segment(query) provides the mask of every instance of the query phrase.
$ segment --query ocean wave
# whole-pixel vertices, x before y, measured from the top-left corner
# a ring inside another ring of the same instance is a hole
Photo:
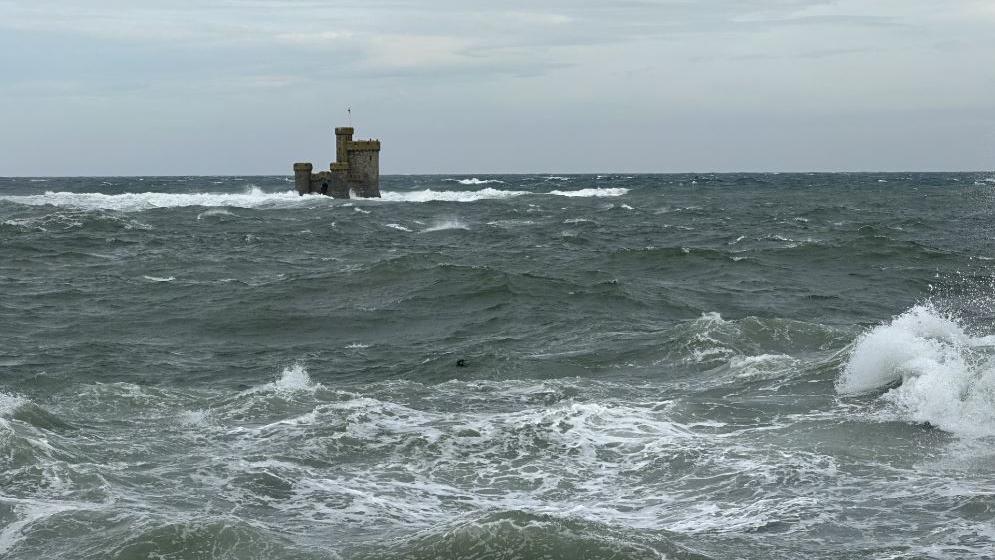
[[[279,377],[273,381],[257,388],[256,390],[271,391],[280,393],[295,392],[313,392],[323,386],[313,382],[307,370],[303,364],[299,363],[295,363],[283,369]]]
[[[629,189],[619,187],[605,188],[600,187],[596,188],[588,188],[570,191],[554,190],[547,194],[567,197],[615,197],[622,196],[629,192]]]
[[[437,221],[432,225],[421,231],[424,233],[448,230],[470,230],[469,226],[456,217],[451,219],[441,220]]]
[[[293,190],[276,193],[268,193],[254,187],[243,193],[172,193],[152,192],[113,194],[95,193],[55,192],[49,191],[41,195],[3,196],[0,200],[31,206],[50,206],[88,210],[109,210],[125,212],[132,212],[163,208],[188,207],[230,207],[251,208],[282,207],[300,205],[304,200],[308,203],[326,198],[319,195],[301,197]]]
[[[204,207],[229,207],[255,209],[275,208],[279,209],[308,206],[316,202],[329,202],[333,199],[319,195],[299,196],[295,191],[269,192],[254,187],[243,193],[172,193],[154,192],[111,194],[91,192],[85,193],[48,191],[41,195],[23,195],[1,196],[0,200],[28,206],[50,206],[90,211],[103,210],[126,212],[137,212],[163,208]],[[569,197],[615,197],[625,195],[630,190],[625,188],[590,188],[575,190],[554,190],[546,193],[526,191],[497,189],[491,186],[476,191],[456,191],[427,189],[418,191],[383,191],[381,200],[391,202],[470,202],[506,199],[527,195],[547,195]],[[209,210],[198,214],[198,219],[214,216],[231,216],[231,212]],[[372,203],[378,199],[367,199]],[[360,212],[367,211],[356,208]]]
[[[0,417],[8,417],[21,407],[30,402],[29,400],[17,395],[0,392]]]
[[[217,208],[205,211],[197,215],[197,220],[201,220],[205,217],[228,216],[235,216],[231,212],[223,208]]]
[[[381,193],[383,201],[398,202],[431,202],[435,201],[450,202],[472,202],[483,200],[504,199],[532,194],[527,191],[520,191],[504,190],[489,187],[474,191],[452,191],[427,189],[419,191],[385,191]]]
[[[459,184],[466,185],[478,185],[496,183],[503,184],[504,181],[493,179],[488,179],[482,180],[475,177],[474,178],[462,179],[446,179],[446,181],[458,182]]]
[[[609,525],[565,516],[514,510],[504,510],[457,521],[419,533],[412,537],[393,542],[389,541],[357,550],[353,556],[358,559],[377,558],[403,558],[411,560],[433,560],[439,558],[481,559],[492,558],[541,558],[550,560],[581,558],[592,560],[622,560],[656,558],[687,557],[687,552],[659,535],[642,543],[643,538],[634,532],[627,532]]]
[[[975,336],[969,333],[957,317],[942,313],[929,303],[915,306],[887,323],[875,327],[856,340],[837,383],[837,391],[844,395],[853,395],[891,387],[881,397],[901,419],[918,423],[928,423],[947,431],[965,435],[995,435],[995,358],[989,350],[995,343],[995,336]]]

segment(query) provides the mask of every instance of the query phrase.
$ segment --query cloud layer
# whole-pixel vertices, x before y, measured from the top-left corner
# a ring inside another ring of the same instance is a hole
[[[622,171],[857,169],[988,169],[995,164],[995,10],[990,2],[757,0],[694,2],[662,0],[508,2],[383,0],[357,1],[283,0],[94,0],[85,6],[65,0],[0,0],[0,121],[8,132],[0,137],[0,174],[283,173],[290,160],[330,160],[330,128],[344,119],[344,108],[352,105],[359,133],[384,138],[384,171]]]

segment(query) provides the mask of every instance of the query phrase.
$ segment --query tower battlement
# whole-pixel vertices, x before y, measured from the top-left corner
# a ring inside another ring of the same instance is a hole
[[[313,165],[309,163],[295,163],[293,167],[295,179],[295,187],[299,195],[314,193],[332,196],[336,198],[350,198],[350,192],[362,198],[380,197],[379,184],[379,154],[381,146],[380,140],[353,140],[354,129],[350,127],[338,127],[334,130],[336,138],[336,161],[331,163],[328,171],[313,172]]]

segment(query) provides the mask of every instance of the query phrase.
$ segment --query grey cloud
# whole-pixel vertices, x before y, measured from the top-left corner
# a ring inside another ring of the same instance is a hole
[[[58,160],[66,172],[153,172],[141,158],[116,156],[148,150],[159,164],[183,172],[280,172],[289,158],[308,157],[320,161],[329,123],[349,104],[362,119],[361,132],[385,137],[384,166],[387,171],[490,170],[666,170],[700,168],[787,168],[799,165],[839,165],[876,150],[873,142],[888,140],[889,165],[936,166],[984,153],[966,137],[983,128],[995,111],[989,92],[995,88],[995,12],[969,0],[946,2],[942,11],[929,0],[630,0],[464,1],[368,0],[89,0],[0,0],[0,121],[19,132],[0,136],[0,174],[42,172],[38,167]],[[919,130],[941,129],[951,113],[965,129],[963,142],[943,145],[934,158],[924,157]],[[604,127],[641,143],[637,150],[596,143]],[[87,136],[86,147],[35,132],[70,127]],[[906,132],[857,135],[868,115],[878,125]],[[815,134],[824,153],[803,152],[796,139]],[[759,127],[764,133],[751,145],[744,126]],[[142,137],[143,143],[116,150],[127,137]],[[313,120],[323,125],[300,130],[291,124]],[[226,169],[208,169],[212,161],[236,162]],[[426,143],[446,149],[426,153]]]

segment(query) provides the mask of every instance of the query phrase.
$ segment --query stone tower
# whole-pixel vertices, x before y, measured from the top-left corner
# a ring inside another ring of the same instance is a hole
[[[353,127],[339,127],[335,129],[336,143],[336,161],[330,164],[328,171],[313,173],[312,163],[297,163],[293,165],[296,191],[301,195],[312,193],[328,195],[337,198],[350,198],[350,192],[362,198],[380,197],[379,184],[379,162],[380,140],[353,140],[354,131]]]

